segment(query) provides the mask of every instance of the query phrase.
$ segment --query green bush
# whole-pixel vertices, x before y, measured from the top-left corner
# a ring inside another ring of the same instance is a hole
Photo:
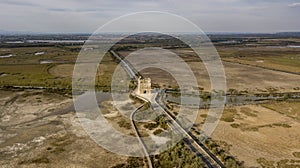
[[[154,135],[158,135],[162,133],[164,131],[162,129],[158,129],[153,132]]]

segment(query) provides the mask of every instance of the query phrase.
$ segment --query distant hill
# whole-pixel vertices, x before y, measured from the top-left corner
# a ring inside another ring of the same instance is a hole
[[[4,30],[0,30],[0,35],[19,35],[34,34],[40,34],[38,33],[27,31],[12,31]]]
[[[295,37],[300,37],[300,32],[280,32],[275,34],[277,34],[277,35],[281,36],[285,36],[292,37],[290,36]]]
[[[263,37],[282,38],[300,38],[300,31],[298,32],[287,32],[267,33],[261,33],[241,32],[205,32],[207,35],[211,37],[211,36],[216,37],[216,36],[225,37]],[[15,36],[22,35],[20,36],[29,35],[52,35],[50,36],[56,35],[60,36],[64,35],[75,36],[88,36],[92,34],[90,33],[57,33],[45,32],[41,32],[21,31],[14,31],[4,30],[0,30],[0,35],[8,35]],[[110,35],[119,34],[117,33],[110,33]],[[180,34],[190,34],[188,33],[177,33]],[[144,33],[145,35],[148,33]],[[123,34],[125,33],[120,33]]]

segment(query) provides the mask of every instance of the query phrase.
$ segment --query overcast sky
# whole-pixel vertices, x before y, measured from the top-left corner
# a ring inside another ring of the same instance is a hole
[[[161,11],[170,12],[185,17],[198,25],[202,29],[207,32],[268,32],[291,31],[300,31],[300,0],[146,0],[80,0],[0,0],[0,19],[1,23],[0,30],[13,31],[50,32],[62,32],[66,33],[83,32],[93,32],[99,27],[112,19],[125,14],[142,11]]]

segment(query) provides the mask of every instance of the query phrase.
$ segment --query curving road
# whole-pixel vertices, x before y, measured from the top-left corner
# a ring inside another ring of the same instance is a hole
[[[141,145],[142,145],[145,156],[147,159],[148,164],[148,168],[153,168],[153,165],[149,154],[145,144],[141,137],[140,133],[139,133],[136,125],[134,121],[134,117],[137,111],[138,112],[146,103],[146,102],[144,103],[138,107],[135,111],[131,113],[130,118],[131,124],[133,127],[136,135]]]
[[[161,95],[164,90],[162,90],[157,93],[151,94],[151,96],[139,95],[135,94],[133,95],[139,98],[146,102],[150,102],[152,107],[155,108],[159,108],[163,111],[165,115],[163,115],[170,126],[173,130],[180,133],[184,136],[183,140],[188,147],[199,157],[200,157],[207,166],[207,167],[212,168],[223,168],[225,167],[223,163],[200,142],[188,131],[183,128],[178,122],[174,116],[172,116],[170,112],[166,109],[164,104],[162,100],[162,96]],[[114,57],[120,61],[121,65],[126,71],[132,79],[137,80],[140,75],[129,62],[119,56],[116,52],[112,51],[110,51],[113,57]],[[137,136],[144,149],[144,153],[146,154],[149,166],[150,167],[152,168],[153,166],[146,147],[142,139],[141,139],[136,126],[134,122],[133,118],[135,114],[142,106],[141,105],[138,109],[131,114],[130,119],[135,130]]]

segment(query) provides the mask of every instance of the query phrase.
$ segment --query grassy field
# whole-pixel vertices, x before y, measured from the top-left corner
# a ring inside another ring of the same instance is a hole
[[[1,75],[0,80],[0,85],[3,86],[34,86],[51,87],[66,88],[70,88],[70,86],[71,80],[66,78],[60,78],[52,75],[48,73],[48,70],[54,66],[56,66],[51,64],[45,65],[46,64],[42,65],[1,65],[0,68]]]
[[[78,49],[73,47],[55,46],[51,47],[30,47],[8,48],[0,48],[0,55],[13,55],[12,57],[6,58],[0,58],[0,86],[35,86],[48,87],[67,88],[71,88],[71,78],[61,77],[63,76],[50,73],[49,70],[60,65],[56,64],[40,64],[40,60],[50,60],[57,61],[74,62],[76,58],[78,53]],[[68,71],[72,72],[72,69],[68,69]]]
[[[281,48],[259,47],[251,47],[237,48],[233,47],[227,48],[223,47],[219,47],[218,49],[219,53],[224,61],[236,62],[238,63],[256,66],[271,69],[289,72],[296,73],[300,73],[300,49],[288,48]]]
[[[79,51],[80,51],[81,47],[79,46],[72,46],[55,46],[51,47],[30,47],[8,48],[1,48],[0,51],[0,56],[3,56],[12,54],[14,56],[7,58],[0,58],[0,64],[39,64],[40,59],[41,60],[49,60],[62,61],[75,62]],[[39,55],[35,55],[39,53],[41,54]]]
[[[72,76],[75,63],[78,54],[82,46],[58,46],[54,47],[30,47],[8,48],[0,48],[0,55],[8,55],[12,54],[14,56],[7,58],[0,58],[0,86],[33,86],[44,87],[61,88],[70,89],[72,84]],[[103,90],[109,90],[111,81],[111,77],[117,64],[114,61],[108,54],[103,59],[99,67],[98,73],[96,77],[96,87],[97,87]],[[51,60],[59,63],[40,64],[40,60]],[[35,55],[36,53],[40,53],[43,52],[43,54],[39,55]]]
[[[300,102],[277,102],[279,103],[269,104],[263,104],[262,106],[275,111],[290,117],[296,119],[298,119],[300,122]]]
[[[69,88],[71,85],[71,79],[74,62],[82,46],[65,46],[57,44],[53,46],[25,47],[12,47],[0,48],[0,56],[3,56],[12,54],[14,56],[7,58],[0,58],[0,85],[27,85],[56,87],[65,87]],[[236,63],[245,64],[257,67],[262,67],[274,70],[296,73],[300,73],[300,49],[296,48],[287,48],[289,47],[278,48],[278,45],[284,42],[298,42],[300,39],[265,39],[254,43],[255,46],[240,45],[236,46],[225,45],[217,46],[217,50],[224,61],[228,61]],[[264,90],[275,85],[277,90],[281,88],[286,88],[290,91],[300,86],[295,84],[297,77],[284,74],[276,73],[273,71],[266,71],[259,69],[251,68],[232,64],[224,63],[228,86],[229,89],[232,88],[239,90]],[[178,48],[180,49],[171,48],[169,50],[175,53],[185,60],[190,65],[196,76],[199,84],[203,88],[209,91],[210,85],[207,72],[200,59],[196,57],[195,53],[190,48]],[[117,64],[108,56],[104,60],[101,65],[96,79],[97,87],[107,90],[109,90],[111,80],[111,76]],[[171,87],[177,85],[176,81],[169,74],[157,69],[149,69],[144,71],[144,75],[153,78],[153,83],[161,85],[159,87]],[[144,46],[140,44],[122,44],[122,46],[129,46],[128,50],[117,51],[124,56],[132,52],[133,48]],[[40,65],[40,60],[64,61],[59,63],[44,65]],[[292,81],[288,83],[279,83],[283,81]],[[258,85],[253,85],[252,82],[260,84]],[[37,55],[35,54],[43,52],[43,54]],[[17,66],[22,65],[22,67]]]
[[[293,92],[298,91],[300,75],[283,72],[281,72],[280,67],[287,67],[296,71],[300,66],[300,61],[287,60],[290,58],[284,55],[295,54],[299,53],[295,51],[289,53],[290,48],[286,51],[279,52],[278,49],[268,49],[260,51],[252,47],[246,48],[247,47],[241,48],[232,46],[234,47],[218,47],[218,49],[222,59],[227,61],[231,60],[231,62],[223,62],[227,84],[227,90],[234,89],[241,92],[252,93],[270,92],[270,90],[275,90],[278,92]],[[172,49],[172,51],[184,59],[191,68],[198,82],[198,85],[206,91],[210,91],[211,86],[208,73],[205,66],[200,59],[196,57],[192,50],[184,48],[180,48],[176,49]],[[155,68],[148,68],[141,71],[141,74],[146,77],[150,77],[153,83],[158,84],[161,88],[177,86],[177,83],[173,76],[163,70]],[[258,56],[263,57],[264,53],[266,55],[265,59],[275,60],[277,58],[277,63],[273,69],[265,69],[255,65],[251,66],[238,63],[236,60],[249,59],[255,60]],[[234,55],[239,52],[248,54],[248,56],[235,58]],[[127,51],[121,51],[119,55],[126,56],[131,52]],[[258,53],[256,57],[255,57],[250,54]],[[272,53],[277,54],[275,58]],[[285,59],[288,61],[280,61]]]

